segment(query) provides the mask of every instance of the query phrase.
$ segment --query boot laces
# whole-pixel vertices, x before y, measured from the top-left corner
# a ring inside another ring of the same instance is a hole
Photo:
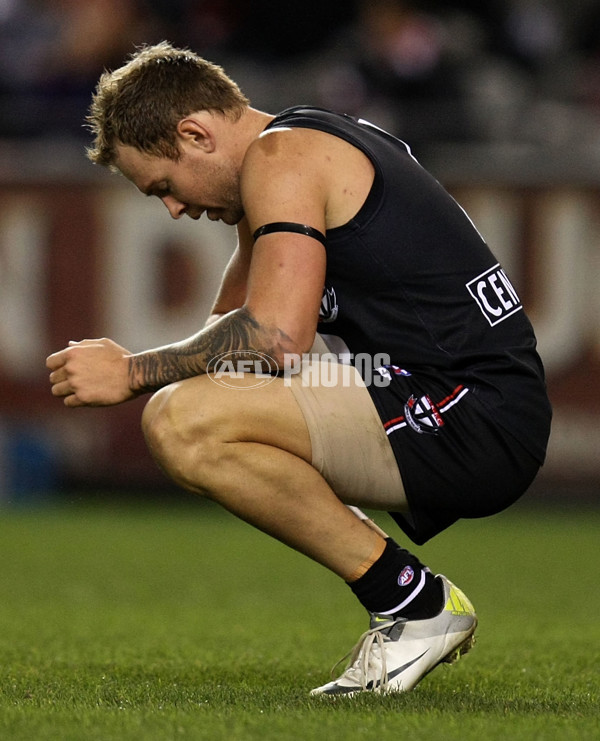
[[[360,636],[358,641],[348,654],[341,658],[332,669],[333,678],[337,669],[343,662],[347,661],[347,667],[338,680],[345,679],[360,686],[364,690],[369,689],[368,684],[372,682],[371,690],[378,688],[382,691],[386,691],[388,684],[388,678],[385,645],[390,640],[385,631],[395,624],[396,620],[390,620],[368,630]]]

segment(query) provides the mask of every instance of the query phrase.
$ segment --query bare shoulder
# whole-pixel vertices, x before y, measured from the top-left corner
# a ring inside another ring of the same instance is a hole
[[[252,204],[259,198],[264,202],[279,203],[278,211],[294,211],[293,202],[303,210],[307,207],[313,210],[321,210],[323,215],[322,228],[332,228],[346,222],[354,215],[368,194],[373,180],[373,167],[365,155],[346,141],[321,131],[295,127],[268,129],[250,145],[244,160],[241,176],[242,197],[246,206],[250,206],[249,217],[252,223]]]
[[[326,135],[313,130],[297,128],[275,128],[264,132],[252,142],[245,156],[242,171],[243,179],[269,180],[273,177],[282,178],[289,174],[294,175],[303,174],[317,176],[326,174],[323,165],[326,160],[327,144]]]
[[[240,184],[245,213],[252,229],[271,221],[295,221],[309,224],[319,229],[325,229],[325,214],[328,197],[328,171],[322,165],[308,131],[295,129],[277,129],[265,133],[255,140],[248,149],[242,167]]]
[[[352,145],[340,138],[319,130],[296,127],[291,128],[279,127],[264,131],[249,147],[244,163],[244,170],[257,166],[261,168],[271,166],[277,169],[296,166],[304,171],[309,170],[325,173],[335,165],[353,158],[361,159],[365,156]]]

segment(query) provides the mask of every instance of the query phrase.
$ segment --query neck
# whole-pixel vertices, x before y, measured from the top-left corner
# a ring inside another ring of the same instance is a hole
[[[240,120],[249,137],[248,145],[262,133],[267,125],[275,118],[275,116],[249,107],[245,112]]]
[[[234,160],[241,165],[248,149],[252,143],[258,138],[268,124],[276,117],[250,107],[248,107],[236,122],[228,121],[225,125],[230,128],[230,133],[233,135],[227,137],[229,148]]]

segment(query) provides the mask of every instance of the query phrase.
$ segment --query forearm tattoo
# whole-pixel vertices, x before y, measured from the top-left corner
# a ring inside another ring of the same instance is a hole
[[[285,352],[292,351],[293,344],[290,338],[278,328],[261,326],[247,309],[243,308],[234,311],[185,341],[132,356],[129,362],[130,387],[142,393],[151,392],[171,383],[206,373],[208,364],[218,356],[229,351],[248,352],[251,359],[251,351],[258,351],[275,358],[281,357]]]

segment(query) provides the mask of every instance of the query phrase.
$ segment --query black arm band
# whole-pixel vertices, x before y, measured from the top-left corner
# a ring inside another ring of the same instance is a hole
[[[259,227],[254,233],[252,238],[256,241],[261,235],[277,232],[290,232],[302,234],[314,238],[326,246],[326,238],[324,234],[318,230],[307,225],[291,222],[273,222]]]

